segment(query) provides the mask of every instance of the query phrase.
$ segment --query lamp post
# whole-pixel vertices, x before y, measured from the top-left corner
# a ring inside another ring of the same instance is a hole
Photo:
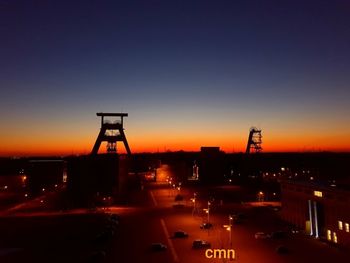
[[[193,203],[193,205],[192,216],[193,216],[196,209],[196,193],[194,193],[193,196],[193,198],[191,199]]]
[[[211,204],[209,200],[208,202],[208,206],[207,211],[208,217],[207,220],[209,224],[210,221],[210,206]]]
[[[229,236],[229,240],[230,248],[232,248],[232,225],[233,219],[232,215],[229,215],[229,232],[230,230]]]
[[[258,200],[259,202],[263,202],[264,200],[264,196],[265,196],[264,192],[260,191],[258,193]]]
[[[229,230],[229,245],[231,249],[232,247],[232,230],[233,220],[233,216],[231,215],[229,215],[229,225],[223,225],[223,227],[225,227],[228,232]]]
[[[172,188],[171,190],[172,186],[172,179],[170,178],[168,182],[169,186],[169,196],[170,198],[171,194]]]

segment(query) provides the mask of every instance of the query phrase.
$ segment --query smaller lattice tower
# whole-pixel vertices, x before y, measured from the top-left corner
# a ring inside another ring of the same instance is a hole
[[[251,127],[249,133],[247,146],[246,151],[247,155],[248,154],[253,150],[254,152],[258,153],[262,151],[262,140],[261,129],[257,129],[256,127]]]
[[[117,153],[117,142],[122,141],[129,156],[131,153],[124,131],[123,124],[123,118],[129,115],[126,113],[96,113],[97,116],[101,117],[101,127],[100,131],[93,148],[91,154],[97,154],[99,150],[100,146],[103,141],[107,142],[107,153]],[[110,117],[106,120],[105,117]]]

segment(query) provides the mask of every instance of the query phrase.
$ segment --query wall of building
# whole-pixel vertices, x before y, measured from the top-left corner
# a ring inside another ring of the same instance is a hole
[[[26,174],[27,178],[26,181],[27,187],[30,192],[35,195],[41,193],[43,189],[53,188],[54,185],[61,184],[63,180],[63,174],[65,167],[65,162],[62,160],[52,160],[46,159],[48,160],[30,160],[27,165]]]
[[[312,183],[286,181],[281,184],[282,192],[282,209],[281,214],[283,219],[300,228],[305,230],[306,233],[315,237],[326,240],[331,243],[337,244],[346,247],[350,248],[350,192],[338,189],[335,187],[325,187]],[[316,230],[316,225],[317,223],[318,229]]]
[[[100,155],[89,155],[69,158],[67,161],[67,189],[73,202],[80,205],[93,205],[104,200],[104,198],[113,198],[120,192],[120,183],[124,184],[125,176],[121,179],[119,178],[126,173],[125,165],[120,165],[121,159],[119,155],[115,154],[102,154]]]

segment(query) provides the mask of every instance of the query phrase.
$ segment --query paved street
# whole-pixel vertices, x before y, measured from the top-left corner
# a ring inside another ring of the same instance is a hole
[[[239,202],[246,191],[237,186],[224,187],[224,192],[230,194],[232,202],[228,202],[229,198],[225,198],[225,202],[221,202],[217,197],[225,197],[219,188],[214,190],[209,187],[200,187],[193,185],[183,186],[179,189],[166,181],[171,177],[174,184],[179,185],[176,175],[168,165],[163,165],[157,170],[157,182],[147,182],[142,190],[135,190],[126,206],[111,206],[106,210],[91,211],[84,209],[79,209],[64,211],[45,210],[41,208],[36,211],[26,212],[19,209],[1,215],[0,220],[1,239],[0,244],[0,262],[21,262],[25,261],[38,263],[45,262],[126,262],[140,263],[171,262],[185,263],[206,262],[231,262],[227,258],[206,258],[205,249],[192,249],[192,242],[197,239],[202,239],[211,243],[211,249],[231,249],[230,242],[230,232],[223,225],[229,225],[229,214],[240,213],[244,215],[241,224],[233,224],[231,233],[232,247],[235,251],[235,262],[244,263],[306,263],[313,262],[316,258],[322,258],[322,262],[331,262],[344,263],[349,261],[349,253],[300,234],[281,239],[255,239],[254,234],[261,231],[268,233],[280,230],[285,230],[286,225],[279,220],[278,213],[269,207],[260,206]],[[106,226],[106,217],[105,212],[119,214],[121,219],[114,235],[102,242],[95,242],[96,238]],[[213,226],[210,230],[202,230],[199,226],[208,220],[208,214],[203,210],[208,208],[208,197],[215,198],[211,201],[209,219]],[[150,244],[158,242],[165,244],[168,249],[159,252],[151,251]],[[190,235],[186,238],[173,238],[173,233],[178,230],[184,230]],[[284,255],[276,253],[276,248],[281,245],[286,246],[290,252]],[[20,206],[25,208],[39,206],[38,199]],[[91,261],[93,253],[100,253],[101,257]],[[183,195],[183,200],[175,201],[176,194]],[[196,199],[195,206],[192,199],[196,192]]]
[[[175,195],[179,192],[168,185],[165,178],[175,176],[169,167],[165,165],[158,170],[158,182],[146,184],[145,190],[136,197],[140,202],[140,207],[130,213],[124,215],[119,236],[110,249],[111,255],[107,257],[108,262],[116,262],[117,258],[123,262],[229,262],[229,260],[221,259],[207,259],[205,255],[205,249],[192,250],[192,242],[196,239],[202,239],[210,242],[212,249],[230,248],[229,239],[229,232],[222,226],[229,223],[228,215],[232,212],[242,211],[247,217],[242,224],[234,224],[232,230],[232,246],[236,253],[235,262],[257,262],[261,263],[282,262],[311,262],[316,255],[322,254],[323,262],[329,262],[333,260],[346,263],[349,256],[344,252],[315,240],[310,239],[302,235],[297,235],[284,239],[255,240],[254,234],[259,231],[269,232],[279,230],[286,226],[278,219],[277,214],[270,209],[262,207],[255,207],[235,202],[221,206],[217,204],[211,208],[210,221],[214,226],[209,230],[200,230],[199,225],[207,220],[207,215],[203,210],[206,206],[206,200],[197,200],[197,209],[193,214],[193,204],[190,199],[193,195],[193,189],[183,188],[179,191],[185,198],[183,202],[174,202]],[[161,242],[169,247],[166,252],[149,252],[149,245],[153,242]],[[189,238],[175,239],[171,237],[175,230],[183,230],[189,233]],[[291,253],[284,255],[276,254],[276,248],[281,245],[287,246]],[[173,207],[179,203],[184,204],[184,207]]]

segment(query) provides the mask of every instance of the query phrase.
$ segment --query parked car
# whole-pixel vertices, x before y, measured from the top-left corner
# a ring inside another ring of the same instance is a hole
[[[207,222],[208,223],[204,223],[200,225],[200,228],[203,229],[207,229],[212,228],[213,225],[211,223]]]
[[[239,215],[235,214],[236,215],[232,215],[232,223],[235,224],[241,224],[242,223],[242,219]]]
[[[120,219],[120,216],[119,215],[114,213],[110,213],[109,215],[109,219],[111,220],[119,223]]]
[[[102,260],[104,260],[106,256],[106,252],[102,250],[98,250],[100,251],[94,251],[90,256],[90,257],[87,262],[89,263],[102,262],[104,261]]]
[[[254,236],[255,238],[256,239],[267,239],[271,237],[269,234],[262,232],[257,232],[257,234],[256,232]]]
[[[270,234],[271,238],[277,239],[286,238],[288,236],[287,232],[283,231],[276,231],[274,232],[273,232]]]
[[[297,234],[301,232],[301,231],[298,227],[291,225],[293,226],[289,226],[289,229],[288,229],[290,233],[295,234]]]
[[[192,248],[197,249],[206,248],[211,247],[211,244],[208,242],[203,240],[197,239],[199,240],[194,240],[192,246]]]
[[[186,238],[188,237],[188,233],[184,232],[186,231],[179,230],[175,232],[174,233],[173,237],[176,238]]]
[[[115,231],[114,229],[110,227],[106,227],[102,232],[98,234],[94,240],[95,242],[99,243],[103,243],[108,241],[112,239],[115,233]]]
[[[184,199],[182,195],[178,194],[175,196],[175,201],[183,201],[183,199]]]
[[[165,251],[167,248],[167,246],[162,243],[152,243],[151,246],[151,250],[154,251]]]
[[[282,245],[280,247],[279,245],[276,249],[276,253],[281,254],[285,254],[289,253],[289,249],[286,247]]]
[[[173,207],[176,208],[184,208],[184,204],[178,203],[179,204],[174,204]]]

